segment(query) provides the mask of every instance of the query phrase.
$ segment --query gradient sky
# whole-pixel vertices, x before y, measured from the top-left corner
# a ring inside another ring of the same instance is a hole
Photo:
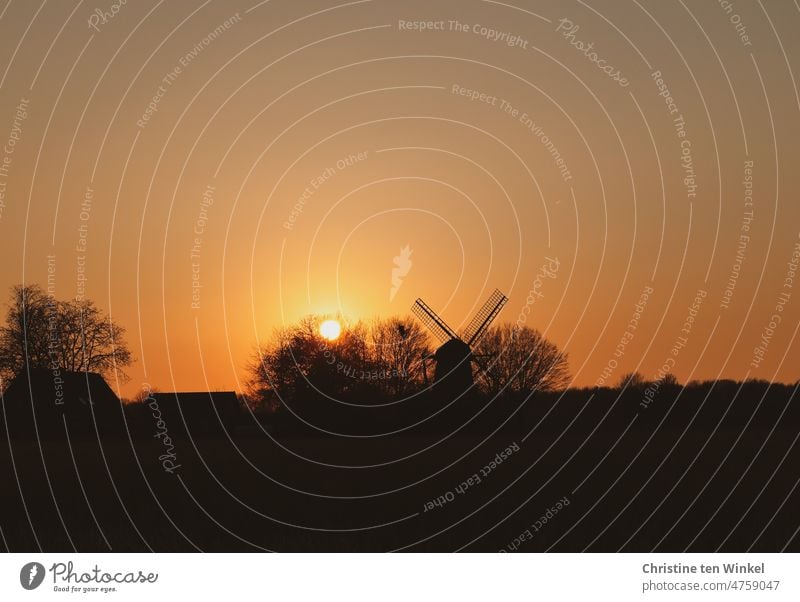
[[[800,61],[800,7],[789,1],[718,2],[513,2],[475,1],[245,2],[131,1],[89,26],[94,11],[110,11],[114,2],[49,2],[8,0],[0,8],[2,138],[7,171],[0,173],[0,238],[4,260],[0,290],[24,281],[47,285],[48,255],[55,256],[55,295],[63,299],[79,294],[79,256],[85,255],[86,293],[127,329],[127,340],[136,359],[122,393],[131,396],[145,381],[163,390],[240,389],[247,358],[276,327],[310,313],[341,313],[349,319],[405,314],[419,295],[455,327],[463,326],[495,286],[511,297],[501,319],[514,323],[527,306],[529,323],[568,351],[576,385],[612,382],[631,369],[652,377],[670,357],[679,380],[758,377],[792,382],[800,378],[800,279],[784,284],[800,230],[799,103],[794,71]],[[413,266],[390,301],[393,258],[408,244]],[[643,291],[653,289],[635,329],[629,326]],[[744,181],[747,161],[752,161],[752,204],[748,208]],[[690,328],[684,326],[699,290],[706,295]],[[658,70],[673,101],[672,113],[652,74]],[[603,73],[596,60],[617,69],[627,86]],[[427,22],[444,29],[408,30],[404,22]],[[739,275],[726,304],[724,295],[733,271]],[[684,182],[687,155],[696,180]],[[88,189],[92,191],[91,210],[81,213]],[[193,275],[202,286],[193,307]],[[86,252],[76,251],[84,225]],[[781,311],[776,310],[782,292],[790,293]],[[553,258],[560,267],[540,276]],[[684,138],[673,120],[684,117]]]

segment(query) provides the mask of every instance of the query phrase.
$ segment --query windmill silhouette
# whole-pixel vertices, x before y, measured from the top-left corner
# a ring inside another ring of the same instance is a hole
[[[412,307],[412,312],[432,333],[442,343],[433,356],[436,364],[434,376],[434,388],[439,392],[451,395],[459,395],[471,388],[474,383],[471,363],[477,359],[471,348],[482,337],[509,299],[497,289],[495,290],[464,331],[461,338],[419,297]]]

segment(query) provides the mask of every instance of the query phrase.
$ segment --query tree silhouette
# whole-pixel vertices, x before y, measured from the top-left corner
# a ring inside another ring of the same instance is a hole
[[[671,373],[667,373],[662,377],[661,382],[661,386],[672,387],[679,387],[680,383],[678,379],[675,375]]]
[[[559,350],[557,346],[543,337],[539,331],[526,326],[520,327],[508,323],[490,328],[478,343],[475,354],[479,358],[481,366],[477,378],[478,385],[491,396],[502,392],[515,393],[533,391],[551,391],[564,389],[570,382],[567,355]]]
[[[384,320],[375,320],[372,325],[371,336],[373,345],[372,354],[373,363],[377,366],[378,378],[382,390],[392,396],[401,395],[418,383],[420,378],[424,379],[425,360],[432,352],[427,334],[417,322],[407,319],[394,317]]]
[[[620,377],[617,387],[619,389],[641,390],[647,387],[649,383],[641,373],[637,371],[627,373]]]
[[[321,395],[337,399],[367,401],[405,394],[421,385],[423,381],[422,366],[424,360],[430,353],[427,335],[420,326],[409,319],[393,318],[373,321],[369,326],[359,322],[345,326],[340,336],[334,341],[326,341],[319,333],[320,317],[308,316],[295,325],[277,330],[266,344],[257,349],[248,367],[247,398],[252,406],[275,412],[282,403],[291,400],[302,400]]]
[[[19,285],[12,288],[5,325],[0,330],[0,372],[4,379],[10,379],[27,368],[40,368],[95,372],[106,375],[113,371],[124,378],[123,368],[132,363],[132,356],[123,338],[124,329],[116,324],[90,301],[60,301],[48,295],[37,285]]]
[[[54,302],[36,285],[25,286],[19,285],[12,288],[5,326],[0,329],[0,373],[5,380],[13,377],[25,368],[26,360],[33,367],[47,367],[50,363],[50,357],[48,341],[48,329],[50,318],[54,313]]]

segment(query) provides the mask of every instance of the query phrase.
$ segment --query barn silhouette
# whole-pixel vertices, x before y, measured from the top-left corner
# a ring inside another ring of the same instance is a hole
[[[202,437],[225,437],[226,433],[230,436],[241,421],[242,413],[238,397],[234,391],[217,391],[213,392],[154,392],[144,401],[149,405],[151,410],[157,410],[172,436],[191,438]]]
[[[1,418],[5,424],[1,431],[15,437],[61,438],[91,436],[117,436],[124,433],[121,401],[100,374],[92,372],[76,372],[38,368],[32,368],[18,374],[1,394],[3,411]]]

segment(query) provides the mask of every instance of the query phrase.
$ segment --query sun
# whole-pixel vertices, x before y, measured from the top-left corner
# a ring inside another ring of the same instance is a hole
[[[330,341],[336,340],[340,336],[341,330],[341,326],[338,321],[332,319],[323,321],[320,325],[319,331],[322,337]]]

